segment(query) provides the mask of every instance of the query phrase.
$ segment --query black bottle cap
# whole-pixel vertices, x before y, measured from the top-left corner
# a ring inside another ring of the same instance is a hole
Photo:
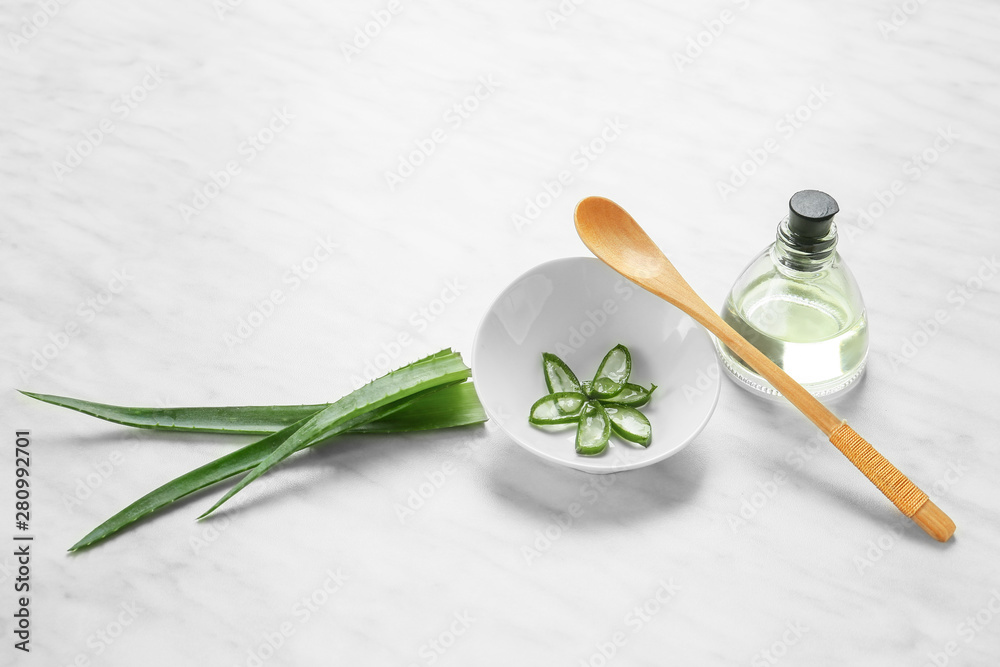
[[[839,211],[839,207],[834,198],[823,192],[816,190],[803,190],[794,194],[789,201],[789,230],[795,235],[805,238],[822,238],[829,233],[834,217]]]

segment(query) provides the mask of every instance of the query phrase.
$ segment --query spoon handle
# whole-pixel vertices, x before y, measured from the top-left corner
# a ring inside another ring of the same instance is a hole
[[[853,464],[902,512],[936,540],[946,542],[955,531],[955,523],[929,499],[927,495],[894,466],[872,446],[785,372],[731,327],[685,283],[679,283],[677,275],[661,286],[653,279],[647,289],[681,308],[716,336],[808,417]]]

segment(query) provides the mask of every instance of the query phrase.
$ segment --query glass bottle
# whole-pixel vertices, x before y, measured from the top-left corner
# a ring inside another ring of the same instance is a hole
[[[778,225],[776,241],[751,261],[733,285],[721,314],[726,322],[815,396],[829,398],[840,395],[856,385],[864,370],[869,348],[867,321],[863,300],[855,279],[836,249],[838,237],[833,219],[839,208],[832,196],[816,190],[804,190],[793,195],[789,202],[789,213]],[[770,384],[750,368],[724,344],[716,341],[718,352],[730,377],[747,390],[771,398],[781,396]]]

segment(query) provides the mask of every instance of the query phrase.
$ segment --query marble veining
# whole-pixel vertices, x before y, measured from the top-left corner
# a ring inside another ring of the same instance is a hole
[[[359,4],[206,0],[157,3],[8,1],[0,12],[0,227],[1,433],[33,432],[33,654],[21,656],[5,631],[2,664],[87,665],[804,665],[993,665],[1000,661],[1000,585],[996,440],[998,270],[1000,17],[987,1],[794,3],[789,0],[451,3],[376,0]],[[102,520],[157,485],[250,440],[135,432],[22,398],[13,388],[146,405],[328,402],[388,368],[450,345],[468,355],[476,325],[495,295],[524,270],[552,258],[587,254],[572,228],[572,208],[586,194],[606,195],[627,206],[705,299],[719,304],[746,262],[770,241],[791,193],[803,188],[821,188],[839,199],[842,252],[857,277],[868,307],[873,347],[865,379],[834,408],[936,499],[959,524],[955,541],[942,547],[913,527],[793,409],[755,399],[726,381],[714,419],[690,447],[661,464],[605,478],[550,466],[522,450],[494,426],[393,438],[353,438],[298,457],[247,489],[226,513],[195,523],[217,492],[199,495],[89,552],[68,556],[65,549]],[[13,556],[0,556],[0,614],[14,611]],[[9,502],[14,457],[0,456],[0,495]]]

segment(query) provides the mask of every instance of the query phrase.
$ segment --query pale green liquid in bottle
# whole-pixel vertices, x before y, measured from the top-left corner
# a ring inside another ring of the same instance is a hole
[[[868,352],[868,330],[864,303],[853,276],[836,251],[837,237],[832,217],[839,209],[831,196],[815,191],[801,191],[792,197],[789,216],[779,223],[776,241],[756,257],[736,280],[721,312],[723,319],[755,347],[815,396],[832,397],[852,388],[863,373]],[[779,398],[778,392],[727,347],[717,341],[718,350],[726,371],[742,387],[763,396]]]
[[[761,289],[751,289],[738,296],[738,304],[728,298],[722,314],[723,319],[746,339],[815,395],[827,395],[839,392],[855,381],[863,371],[868,349],[867,324],[863,313],[852,312],[851,303],[840,303],[808,284],[791,284],[785,292],[777,294]],[[726,347],[720,344],[720,352],[729,371],[739,380],[764,393],[776,394],[769,384]]]

